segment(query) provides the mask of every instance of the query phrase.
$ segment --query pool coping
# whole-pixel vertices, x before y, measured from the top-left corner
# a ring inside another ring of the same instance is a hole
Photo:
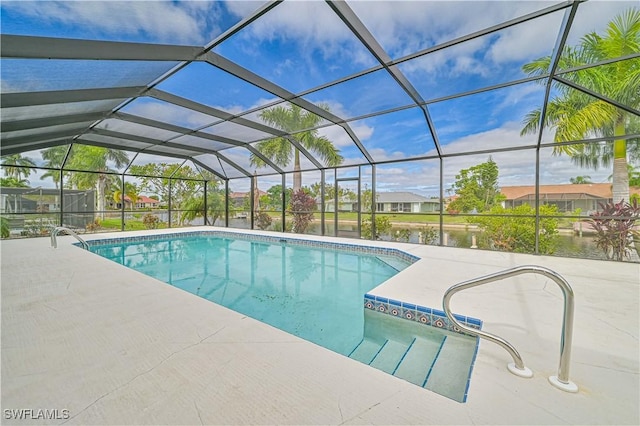
[[[547,379],[557,366],[561,296],[543,277],[529,279],[513,278],[513,285],[502,285],[456,298],[453,310],[477,313],[489,330],[512,340],[534,372],[534,378],[520,379],[507,372],[508,354],[499,346],[482,342],[475,366],[469,400],[463,405],[378,371],[172,287],[72,246],[72,237],[61,236],[57,250],[49,249],[49,238],[2,241],[2,408],[38,407],[70,408],[73,418],[68,424],[216,423],[245,424],[638,424],[638,312],[640,272],[639,265],[381,242],[423,258],[372,292],[384,298],[413,300],[424,306],[436,306],[449,285],[521,263],[542,264],[562,274],[574,287],[576,295],[576,323],[570,377],[581,387],[577,395],[553,389]],[[99,239],[114,235],[96,235],[83,235],[85,239]]]

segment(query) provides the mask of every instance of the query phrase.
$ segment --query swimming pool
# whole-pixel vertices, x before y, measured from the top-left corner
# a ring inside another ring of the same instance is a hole
[[[259,237],[236,233],[203,231],[177,234],[93,241],[89,244],[92,252],[182,289],[347,356],[362,341],[364,327],[363,298],[366,293],[413,263],[417,258],[394,249],[369,248],[360,246],[263,236]]]

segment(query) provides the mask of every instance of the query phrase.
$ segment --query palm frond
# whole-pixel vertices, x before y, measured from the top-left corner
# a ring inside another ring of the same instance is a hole
[[[541,111],[540,107],[527,113],[523,121],[524,126],[519,135],[522,136],[529,134],[534,134],[538,131],[539,127]]]

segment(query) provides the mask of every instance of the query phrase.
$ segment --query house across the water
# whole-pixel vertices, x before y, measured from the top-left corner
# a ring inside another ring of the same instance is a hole
[[[587,214],[598,210],[600,203],[612,202],[612,185],[609,183],[593,183],[589,184],[571,184],[549,185],[540,185],[539,190],[541,204],[556,205],[559,212],[572,212],[578,209]],[[535,186],[504,186],[499,190],[506,198],[503,202],[503,206],[507,208],[517,207],[523,204],[528,204],[535,207]],[[630,187],[630,194],[640,194],[640,188],[636,187]]]
[[[410,192],[376,192],[376,212],[385,213],[422,213],[439,212],[440,206],[440,201],[436,198],[429,198]],[[358,202],[352,197],[342,197],[338,202],[338,207],[339,211],[354,212],[358,210]],[[335,211],[333,199],[325,198],[325,211],[330,212]],[[317,199],[319,209],[320,203]]]

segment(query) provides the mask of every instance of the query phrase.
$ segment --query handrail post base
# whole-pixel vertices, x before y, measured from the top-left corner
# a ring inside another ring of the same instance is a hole
[[[561,390],[572,393],[577,393],[578,391],[578,386],[574,383],[570,381],[567,382],[569,383],[564,383],[559,380],[557,376],[550,376],[549,378],[549,382],[555,387]]]
[[[508,370],[513,374],[524,378],[529,378],[533,377],[533,373],[532,370],[527,367],[526,366],[521,369],[516,366],[513,362],[507,365]]]

